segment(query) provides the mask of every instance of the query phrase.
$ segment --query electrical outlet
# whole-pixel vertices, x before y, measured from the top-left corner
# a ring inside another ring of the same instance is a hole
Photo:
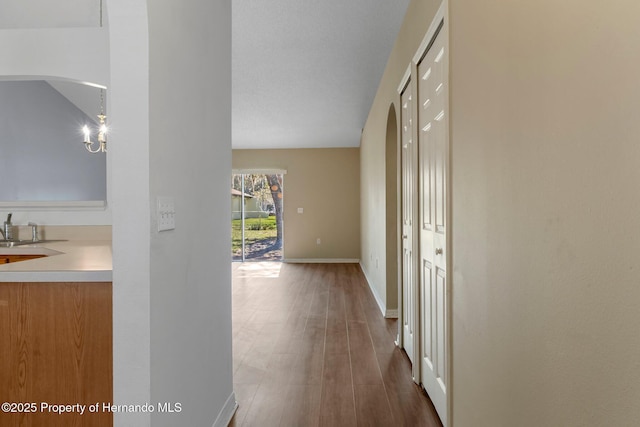
[[[319,238],[318,237],[316,241],[317,245],[320,245],[321,243],[321,239]]]
[[[297,213],[299,214],[303,214],[304,210],[303,208],[297,208]]]
[[[175,229],[175,205],[173,197],[157,197],[157,212],[158,232],[164,231],[171,230]]]

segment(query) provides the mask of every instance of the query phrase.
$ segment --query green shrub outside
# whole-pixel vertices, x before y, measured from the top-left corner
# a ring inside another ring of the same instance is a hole
[[[249,218],[245,219],[245,243],[248,244],[254,243],[262,240],[275,239],[277,236],[277,229],[275,216],[271,216],[266,218]],[[232,251],[240,250],[242,246],[242,221],[238,219],[236,220],[232,220]]]

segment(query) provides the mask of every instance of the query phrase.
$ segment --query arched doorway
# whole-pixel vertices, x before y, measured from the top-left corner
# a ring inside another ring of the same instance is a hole
[[[386,133],[385,156],[385,166],[386,228],[386,317],[397,317],[398,313],[398,285],[399,281],[398,276],[398,237],[399,233],[398,228],[398,197],[400,193],[399,189],[398,170],[398,136],[397,115],[395,106],[391,103],[388,114]]]

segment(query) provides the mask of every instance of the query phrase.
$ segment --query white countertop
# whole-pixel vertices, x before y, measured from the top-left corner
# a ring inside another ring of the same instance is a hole
[[[43,254],[48,256],[31,260],[5,264],[0,264],[0,282],[112,282],[112,253],[111,242],[106,240],[72,240],[19,246],[8,248],[0,248],[0,255],[16,255]]]

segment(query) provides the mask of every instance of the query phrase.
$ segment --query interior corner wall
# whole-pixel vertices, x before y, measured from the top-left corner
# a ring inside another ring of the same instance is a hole
[[[150,64],[150,149],[151,255],[151,402],[182,403],[181,413],[156,413],[151,414],[152,426],[225,426],[235,406],[232,377],[231,290],[230,222],[231,216],[229,197],[231,176],[231,0],[185,0],[181,1],[148,1]],[[175,204],[175,230],[157,232],[156,200],[159,196],[173,197]]]
[[[119,125],[110,133],[108,162],[112,162],[111,186],[113,221],[112,229],[113,267],[113,380],[114,405],[124,405],[151,402],[150,389],[150,253],[149,200],[149,112],[148,19],[145,0],[109,0],[108,5],[110,28],[109,36],[110,68],[109,102],[110,120]],[[150,414],[142,412],[120,412],[114,414],[114,426],[134,426],[146,427],[150,425]]]
[[[388,118],[390,106],[394,105],[395,111],[400,112],[399,99],[397,89],[432,20],[440,5],[440,0],[411,1],[408,7],[402,27],[398,35],[379,86],[362,134],[360,153],[361,209],[361,265],[373,291],[385,305],[382,309],[391,310],[398,307],[397,290],[387,293],[387,259],[395,257],[387,255],[387,249],[393,244],[388,244],[386,235],[387,225],[387,217],[386,206],[388,201],[385,194],[386,182],[386,160],[385,160]]]
[[[618,0],[602,3],[582,0],[521,2],[450,0],[453,241],[453,418],[455,426],[635,426],[640,418],[639,320],[640,222],[640,121],[636,118],[640,107],[640,52],[638,48],[640,3]]]
[[[284,260],[326,260],[339,259],[356,260],[360,258],[360,208],[358,195],[360,190],[359,148],[323,148],[313,149],[233,150],[233,169],[282,169],[287,170],[283,183],[284,195]],[[303,208],[303,213],[298,213],[298,208]],[[319,237],[321,244],[316,244]]]
[[[0,183],[0,201],[107,201],[106,187],[106,158],[104,154],[93,154],[82,148],[78,130],[78,123],[92,123],[93,119],[45,81],[0,81],[0,141]],[[71,144],[75,140],[79,143]]]

